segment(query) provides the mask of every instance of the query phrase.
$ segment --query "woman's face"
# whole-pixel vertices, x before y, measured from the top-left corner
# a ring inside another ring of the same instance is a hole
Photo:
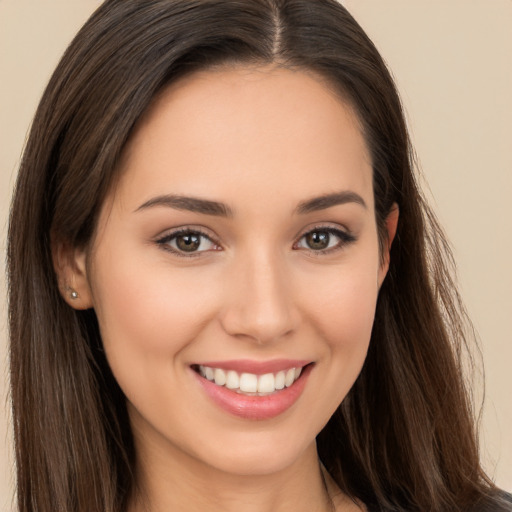
[[[388,266],[380,260],[375,219],[370,158],[354,113],[317,77],[305,72],[274,68],[237,68],[196,73],[171,86],[156,102],[135,133],[123,158],[121,179],[104,206],[93,244],[85,256],[87,285],[79,290],[83,306],[90,305],[96,310],[108,362],[127,399],[137,449],[145,460],[176,457],[232,473],[263,474],[286,468],[315,449],[315,438],[348,392],[361,370],[368,349],[378,291]]]

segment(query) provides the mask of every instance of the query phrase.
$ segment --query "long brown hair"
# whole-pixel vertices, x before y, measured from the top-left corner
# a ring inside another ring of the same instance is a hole
[[[108,191],[114,186],[120,157],[133,129],[161,89],[186,74],[220,64],[269,63],[315,71],[329,81],[356,110],[372,157],[377,226],[384,244],[386,216],[395,202],[400,206],[400,216],[389,272],[380,292],[369,352],[359,379],[317,439],[320,458],[341,489],[378,511],[462,511],[493,493],[493,487],[480,467],[471,403],[464,382],[460,355],[466,344],[465,317],[451,277],[451,257],[443,234],[418,189],[413,172],[412,153],[400,101],[389,73],[375,47],[349,13],[334,0],[107,0],[93,15],[72,42],[53,75],[37,110],[18,176],[10,218],[8,256],[11,383],[16,454],[18,503],[20,512],[90,511],[121,512],[134,488],[134,449],[124,398],[106,363],[94,311],[74,311],[61,297],[52,262],[51,240],[60,240],[77,247],[87,247],[94,232],[99,210]],[[499,511],[499,499],[490,497]]]

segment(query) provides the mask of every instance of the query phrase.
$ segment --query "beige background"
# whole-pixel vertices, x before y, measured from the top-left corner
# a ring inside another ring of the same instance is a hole
[[[423,170],[431,190],[432,200],[454,246],[463,294],[481,338],[486,372],[486,401],[482,430],[486,466],[500,486],[512,491],[512,333],[510,325],[512,307],[512,0],[344,0],[345,4],[368,32],[391,67],[401,90],[413,137]],[[5,297],[4,262],[6,225],[9,199],[26,132],[44,86],[64,49],[78,28],[101,2],[94,0],[0,0],[0,251],[0,297]],[[12,510],[12,459],[8,421],[6,359],[6,327],[5,300],[0,300],[0,512]]]

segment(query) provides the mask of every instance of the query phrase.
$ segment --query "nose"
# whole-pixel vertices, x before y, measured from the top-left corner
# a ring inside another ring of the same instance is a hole
[[[260,344],[276,341],[283,337],[291,334],[297,327],[299,320],[299,315],[295,303],[293,288],[289,273],[286,268],[286,264],[277,257],[267,254],[254,255],[250,257],[241,258],[230,270],[230,275],[226,282],[224,306],[221,313],[221,323],[224,330],[229,334],[236,337],[250,339]]]

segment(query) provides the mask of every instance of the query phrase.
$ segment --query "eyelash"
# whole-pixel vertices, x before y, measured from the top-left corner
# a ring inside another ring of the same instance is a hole
[[[170,252],[180,257],[188,258],[199,257],[202,253],[210,251],[192,251],[188,254],[184,251],[174,248],[168,245],[182,235],[195,235],[207,240],[216,247],[220,247],[218,243],[208,234],[197,228],[191,228],[185,227],[167,234],[155,241],[162,249]],[[296,246],[307,236],[313,233],[327,233],[338,238],[339,240],[336,246],[318,250],[308,249],[313,256],[319,256],[338,251],[350,244],[356,241],[356,237],[351,233],[329,226],[316,226],[301,235],[297,242],[293,243],[293,248],[297,250]],[[221,249],[212,249],[216,251]]]
[[[197,228],[192,228],[184,227],[167,234],[156,240],[156,243],[161,246],[164,250],[168,251],[180,257],[191,258],[200,256],[202,253],[208,251],[195,251],[188,254],[184,251],[171,247],[169,244],[180,236],[187,235],[195,235],[207,240],[217,247],[220,245],[208,234]]]
[[[320,256],[339,251],[356,241],[356,237],[352,234],[350,232],[329,226],[324,226],[320,225],[314,227],[301,235],[297,242],[294,245],[294,247],[307,236],[313,233],[328,233],[329,235],[333,235],[339,239],[338,243],[333,247],[318,250],[306,249],[314,256]]]

